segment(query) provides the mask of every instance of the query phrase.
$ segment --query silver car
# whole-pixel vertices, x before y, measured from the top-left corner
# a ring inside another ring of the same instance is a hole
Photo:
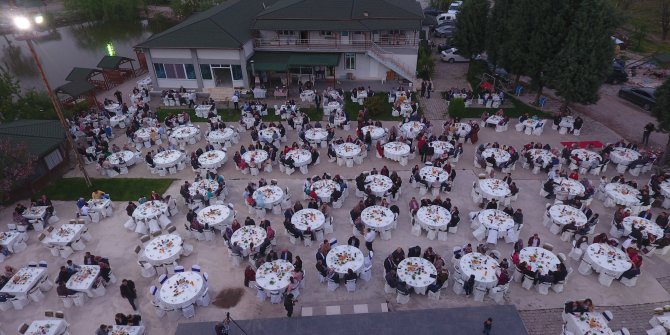
[[[450,48],[441,52],[440,57],[443,62],[447,62],[451,63],[458,62],[468,62],[469,58],[465,57],[459,53],[458,49],[454,48]]]

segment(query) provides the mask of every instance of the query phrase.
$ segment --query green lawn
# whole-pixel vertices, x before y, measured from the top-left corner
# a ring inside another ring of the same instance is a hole
[[[381,112],[377,115],[375,115],[371,118],[375,120],[386,121],[396,121],[402,119],[399,117],[393,117],[392,112],[393,105],[390,103],[388,103],[388,92],[378,92],[374,95],[383,97],[383,101],[380,106]],[[365,106],[362,106],[356,102],[351,101],[351,92],[345,92],[344,97],[345,104],[344,109],[348,116],[350,120],[354,121],[357,120],[358,114],[359,111],[365,108]],[[416,101],[416,97],[414,93],[412,95],[412,101]],[[421,108],[419,105],[419,114],[421,114]]]
[[[163,122],[168,115],[186,112],[190,115],[192,122],[207,122],[208,120],[204,118],[196,117],[194,109],[168,108],[159,108],[157,115],[159,121]],[[238,122],[240,119],[240,111],[232,109],[225,109],[217,108],[218,114],[221,118],[223,122]],[[306,108],[303,107],[299,109],[308,115],[311,120],[321,120],[323,117],[323,110],[317,111],[314,107]],[[274,108],[268,108],[268,115],[263,117],[263,121],[281,121],[281,117],[274,114]]]
[[[163,194],[175,179],[156,179],[134,178],[94,179],[92,179],[93,187],[87,187],[83,178],[60,178],[45,188],[39,195],[46,194],[51,200],[60,200],[75,201],[82,197],[89,200],[92,192],[96,190],[101,190],[110,195],[113,200],[126,201],[135,201],[143,195],[149,197],[152,190]]]

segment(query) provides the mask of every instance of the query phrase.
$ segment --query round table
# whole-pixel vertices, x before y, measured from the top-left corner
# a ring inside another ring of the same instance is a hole
[[[640,153],[632,149],[617,147],[610,152],[610,158],[613,163],[618,164],[628,165],[632,162],[640,157]]]
[[[197,194],[196,192],[200,193],[201,195],[206,196],[209,188],[213,192],[218,191],[219,185],[217,181],[210,179],[203,179],[193,183],[189,187],[189,194],[193,197]]]
[[[524,127],[524,128],[528,128],[535,129],[535,128],[539,122],[539,120],[535,120],[535,119],[530,118],[525,120],[522,123]]]
[[[266,262],[260,265],[256,271],[256,275],[255,278],[258,285],[265,290],[270,291],[281,291],[288,287],[290,283],[290,279],[294,270],[294,266],[289,262],[285,260],[276,260],[271,262]]]
[[[202,224],[207,224],[211,227],[215,227],[229,224],[233,216],[233,212],[228,206],[224,205],[213,205],[204,208],[198,212],[197,217],[198,221]]]
[[[260,130],[258,134],[260,139],[263,141],[272,143],[274,140],[274,134],[276,133],[278,137],[277,138],[277,139],[281,138],[281,136],[279,128],[275,127],[267,127],[267,128]]]
[[[514,227],[514,221],[512,217],[506,213],[500,210],[492,209],[486,209],[479,212],[478,217],[479,222],[483,225],[488,229],[496,230],[500,232],[504,232]]]
[[[394,220],[394,216],[393,212],[389,209],[385,207],[375,205],[366,208],[362,211],[361,216],[362,221],[365,225],[371,229],[376,230],[386,230],[386,228],[391,226]]]
[[[525,247],[520,251],[519,258],[519,262],[526,262],[532,272],[540,271],[541,274],[546,275],[550,271],[556,271],[560,262],[559,258],[552,252],[543,248],[537,247]]]
[[[114,166],[118,166],[122,164],[121,162],[122,162],[127,166],[132,166],[135,162],[135,155],[132,151],[126,150],[125,150],[114,153],[107,157],[107,159],[113,167]]]
[[[326,129],[322,128],[312,128],[305,131],[305,139],[312,143],[319,143],[326,140],[328,133]]]
[[[549,208],[549,214],[553,222],[559,225],[565,225],[570,223],[574,221],[576,226],[580,227],[586,224],[587,218],[585,214],[580,210],[574,207],[567,205],[560,204],[556,204]]]
[[[419,172],[420,176],[425,179],[428,183],[432,183],[437,182],[441,183],[448,180],[449,175],[444,169],[432,166],[426,166],[421,168]]]
[[[638,197],[640,193],[638,190],[626,184],[614,183],[610,183],[605,186],[605,190],[609,198],[616,204],[624,206],[636,206],[640,204]]]
[[[499,266],[498,262],[494,259],[486,255],[476,252],[472,252],[462,256],[460,260],[460,270],[463,276],[462,280],[467,281],[471,275],[475,275],[475,282],[480,284],[488,288],[492,288],[496,286],[498,281],[496,274]]]
[[[542,167],[546,167],[552,160],[555,156],[551,151],[543,149],[530,149],[528,151],[533,161],[538,161],[538,157],[542,163]]]
[[[246,114],[241,119],[243,124],[245,125],[246,129],[249,129],[253,127],[256,121],[256,120],[253,116],[249,116],[252,115],[248,113]]]
[[[379,174],[374,175],[368,175],[365,180],[366,188],[369,186],[371,189],[373,194],[379,197],[383,197],[386,192],[390,190],[393,185],[392,181],[389,177]]]
[[[145,246],[142,258],[150,264],[154,266],[159,266],[165,264],[170,264],[181,256],[182,248],[182,238],[177,234],[167,234],[156,237],[148,242]]]
[[[592,265],[592,268],[599,273],[604,270],[614,275],[614,277],[620,277],[625,271],[629,269],[632,265],[628,256],[625,252],[620,249],[604,243],[593,243],[588,247],[584,256]]]
[[[181,151],[175,150],[165,150],[154,155],[153,160],[156,167],[161,168],[167,168],[175,166],[184,159],[184,155]]]
[[[422,123],[417,121],[411,121],[405,123],[401,125],[400,130],[403,135],[410,138],[414,138],[424,129],[425,125],[425,124]]]
[[[575,149],[571,151],[571,156],[576,156],[582,161],[584,166],[591,166],[592,162],[595,161],[599,161],[601,160],[601,156],[597,153],[596,152],[584,149]]]
[[[315,231],[319,229],[324,225],[325,221],[325,216],[321,211],[314,209],[307,208],[295,212],[291,218],[291,223],[298,229],[305,232],[308,228],[312,231]]]
[[[557,194],[562,193],[567,194],[567,198],[571,199],[578,195],[585,193],[585,187],[579,181],[572,179],[568,178],[564,178],[558,177],[553,180],[559,185],[554,185],[554,192]]]
[[[117,115],[110,117],[110,126],[113,127],[117,126],[122,122],[124,122],[125,124],[126,116],[124,115]]]
[[[209,132],[207,139],[209,143],[216,144],[223,146],[227,143],[231,142],[235,135],[235,131],[232,128],[226,127],[227,128],[214,130]]]
[[[435,277],[437,273],[435,266],[425,259],[420,257],[408,257],[400,262],[397,267],[397,274],[399,279],[405,282],[410,286],[414,288],[415,292],[421,294],[425,294],[427,287],[435,282]]]
[[[493,116],[488,117],[486,121],[487,124],[496,126],[496,125],[500,124],[500,122],[504,120],[502,116],[495,115],[491,115]]]
[[[446,231],[447,226],[451,219],[451,214],[446,208],[439,206],[433,205],[428,206],[424,206],[419,208],[416,214],[416,219],[423,228],[427,230],[430,229]]]
[[[286,154],[287,157],[291,156],[294,161],[294,165],[295,167],[299,167],[307,165],[312,162],[311,161],[311,157],[312,158],[311,154],[308,150],[304,149],[294,149],[290,151]]]
[[[505,181],[498,179],[488,178],[490,179],[479,179],[479,188],[482,192],[483,198],[487,199],[491,199],[502,200],[509,196],[511,193],[509,186]]]
[[[250,164],[253,160],[256,164],[260,164],[263,163],[267,158],[268,160],[268,153],[264,150],[254,150],[250,151],[247,151],[242,155],[242,159],[248,164]]]
[[[511,155],[506,151],[499,148],[486,148],[482,153],[482,157],[487,158],[493,156],[495,160],[497,165],[500,165],[507,162],[511,160]]]
[[[138,129],[135,133],[135,138],[139,138],[142,142],[149,141],[151,132],[153,131],[157,133],[157,128],[153,127],[147,127],[149,128],[144,128]]]
[[[193,126],[178,126],[172,130],[171,135],[170,133],[170,138],[174,139],[179,142],[186,142],[196,137],[200,131],[197,127]]]
[[[461,137],[465,136],[471,132],[471,126],[467,123],[456,123],[454,124],[455,132],[456,134]]]
[[[231,238],[231,244],[237,243],[237,244],[243,251],[248,252],[250,248],[251,242],[255,246],[259,246],[263,242],[267,236],[266,232],[263,228],[256,226],[243,226],[234,232]]]
[[[440,156],[446,153],[448,154],[454,147],[451,143],[444,141],[433,141],[429,143],[430,146],[434,148],[434,154]]]
[[[377,140],[385,136],[385,132],[384,128],[379,127],[375,126],[365,126],[361,128],[361,130],[363,134],[364,135],[369,132],[372,140]]]
[[[311,188],[316,194],[320,199],[329,199],[334,191],[335,189],[340,190],[340,185],[336,182],[332,180],[328,179],[322,179],[312,183]]]
[[[629,216],[623,219],[624,235],[629,235],[632,231],[633,226],[637,229],[644,228],[644,232],[653,235],[658,239],[664,237],[664,232],[663,228],[662,228],[652,221],[648,220],[644,218],[633,216]]]
[[[202,292],[205,288],[203,277],[198,272],[187,271],[185,272],[177,273],[172,276],[161,286],[160,293],[160,299],[163,305],[172,309],[177,309],[189,306],[195,302],[202,294]]]
[[[331,248],[326,257],[326,265],[339,274],[347,274],[349,269],[357,273],[361,271],[364,264],[364,255],[358,248],[348,245],[339,245]]]
[[[336,146],[335,151],[337,156],[344,158],[351,158],[357,156],[361,153],[361,148],[358,144],[352,143],[347,142]]]
[[[137,220],[148,220],[157,218],[166,212],[168,208],[167,204],[161,201],[147,201],[136,208],[133,213],[133,218]]]
[[[384,156],[389,159],[393,160],[398,161],[403,157],[409,155],[410,149],[409,145],[403,142],[399,142],[391,142],[384,144]]]
[[[203,153],[198,157],[198,161],[202,168],[212,169],[216,169],[220,167],[225,163],[226,155],[225,151],[217,150],[212,150]]]
[[[275,203],[279,203],[283,198],[284,192],[281,187],[273,185],[267,185],[269,186],[264,186],[257,189],[253,194],[253,198],[257,197],[259,193],[263,194],[265,202],[265,208],[271,208]]]

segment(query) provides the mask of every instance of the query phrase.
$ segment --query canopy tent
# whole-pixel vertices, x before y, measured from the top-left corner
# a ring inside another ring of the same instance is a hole
[[[105,77],[108,82],[115,83],[119,84],[123,82],[127,79],[135,76],[136,75],[134,67],[132,63],[134,60],[130,58],[119,56],[111,56],[105,55],[96,66],[102,70]],[[126,64],[130,64],[130,69],[121,67]]]
[[[73,82],[82,81],[86,81],[92,84],[101,90],[106,90],[110,88],[109,84],[104,76],[103,71],[99,69],[89,68],[85,68],[75,67],[71,71],[66,78],[67,81]],[[99,79],[95,77],[100,76]]]

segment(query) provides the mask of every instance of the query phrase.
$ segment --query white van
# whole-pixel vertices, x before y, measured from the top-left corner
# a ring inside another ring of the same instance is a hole
[[[448,22],[454,23],[456,20],[456,13],[442,13],[436,17],[436,20],[438,24],[438,26],[443,23]]]

